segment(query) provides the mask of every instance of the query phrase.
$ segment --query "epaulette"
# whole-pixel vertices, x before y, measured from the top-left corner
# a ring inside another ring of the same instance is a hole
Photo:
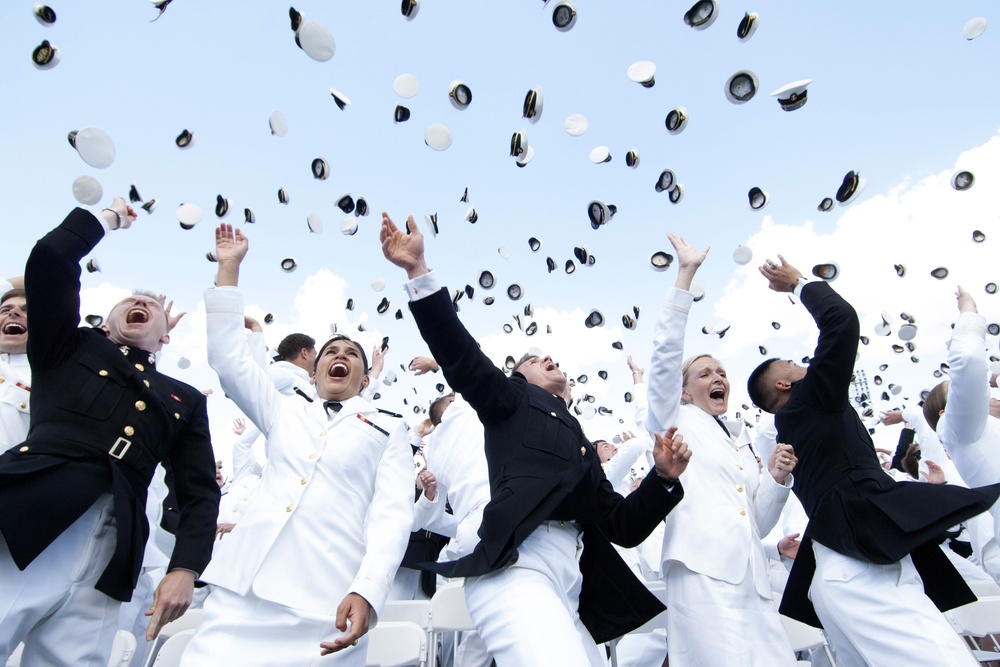
[[[376,408],[377,411],[384,414],[388,415],[392,417],[402,419],[402,415],[397,413],[386,410],[380,408]]]
[[[306,400],[311,403],[315,400],[309,396],[303,391],[297,387],[292,388],[295,393]]]

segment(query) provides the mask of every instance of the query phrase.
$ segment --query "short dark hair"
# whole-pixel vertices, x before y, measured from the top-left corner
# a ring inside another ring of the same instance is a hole
[[[540,355],[530,353],[526,353],[517,361],[511,371],[512,374],[518,371],[521,366],[532,359],[538,358]]]
[[[456,396],[455,391],[438,398],[431,402],[428,411],[430,421],[432,425],[437,426],[441,423],[444,412]]]
[[[369,367],[367,357],[361,345],[347,336],[340,334],[335,334],[328,339],[319,350],[313,367],[314,373],[320,357],[321,357],[325,349],[334,342],[345,340],[353,345],[360,352],[362,359],[365,373],[369,372]]]
[[[775,412],[773,405],[776,398],[775,391],[769,382],[768,371],[770,367],[774,362],[780,359],[776,357],[762,362],[751,374],[748,380],[747,387],[748,393],[752,402],[761,409],[772,414]]]
[[[927,397],[924,401],[922,409],[924,417],[928,424],[936,431],[940,417],[940,412],[946,408],[948,397],[948,381],[943,381],[936,386],[928,393]]]
[[[0,304],[2,304],[8,300],[12,298],[19,297],[26,298],[26,293],[24,289],[16,288],[7,291],[0,296]]]
[[[284,360],[288,360],[297,356],[302,349],[315,349],[316,342],[314,338],[302,333],[293,333],[285,337],[279,344],[276,351],[279,357]]]

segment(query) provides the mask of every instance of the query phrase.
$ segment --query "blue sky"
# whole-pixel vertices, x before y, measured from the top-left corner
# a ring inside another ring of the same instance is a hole
[[[998,101],[996,25],[971,42],[962,37],[962,26],[975,15],[992,19],[993,3],[720,3],[720,17],[709,29],[696,32],[681,21],[688,4],[642,1],[623,3],[576,2],[578,23],[564,34],[550,24],[552,2],[491,3],[423,0],[415,21],[405,21],[396,2],[296,2],[297,10],[329,27],[338,48],[330,62],[315,62],[295,46],[285,3],[174,0],[161,19],[145,0],[53,4],[59,19],[49,28],[34,21],[30,3],[3,3],[0,16],[6,34],[0,45],[5,87],[0,175],[7,210],[2,273],[17,276],[33,242],[75,205],[70,186],[79,175],[94,175],[105,188],[101,208],[135,181],[142,196],[159,200],[156,211],[94,250],[104,271],[84,276],[86,312],[104,311],[126,288],[143,287],[166,292],[189,312],[160,368],[200,387],[218,386],[204,359],[203,291],[215,274],[208,261],[217,193],[234,200],[227,222],[240,222],[243,206],[253,207],[258,222],[245,228],[252,244],[242,277],[252,311],[277,317],[266,333],[271,344],[295,329],[325,339],[332,321],[352,331],[363,322],[365,343],[391,336],[389,364],[401,379],[381,399],[409,413],[435,395],[440,376],[413,379],[398,367],[424,350],[411,319],[395,322],[391,314],[405,306],[402,272],[383,261],[377,241],[379,211],[388,210],[397,220],[437,212],[442,234],[428,242],[428,260],[452,289],[474,282],[482,268],[497,275],[493,306],[463,299],[461,317],[497,361],[535,345],[554,355],[569,373],[594,378],[584,389],[615,411],[615,418],[588,422],[588,434],[605,437],[628,421],[626,352],[647,366],[654,319],[675,272],[655,273],[647,262],[653,250],[669,250],[668,229],[713,249],[700,275],[709,294],[690,316],[688,351],[717,351],[734,376],[732,411],[738,410],[759,343],[793,359],[809,353],[815,340],[810,321],[767,290],[751,267],[778,251],[805,272],[816,262],[835,259],[845,272],[835,286],[862,309],[863,327],[882,310],[918,312],[920,362],[900,365],[886,345],[863,352],[859,368],[889,362],[911,396],[932,385],[931,371],[942,361],[955,281],[932,281],[922,266],[943,263],[978,292],[982,312],[992,308],[981,289],[995,261]],[[103,128],[114,139],[118,158],[109,169],[93,169],[66,143],[66,132],[87,126]],[[820,214],[815,208],[853,168],[867,179],[867,189],[851,207]],[[348,192],[366,198],[372,211],[353,237],[342,236],[336,200]],[[726,79],[739,69],[753,69],[760,81],[758,96],[742,106],[730,104],[722,93]],[[814,79],[804,108],[784,113],[768,92],[804,77]],[[545,336],[503,335],[501,327],[529,302]],[[219,455],[228,458],[230,406],[218,395],[211,401]],[[29,54],[43,38],[60,48],[62,61],[48,72],[33,69]],[[599,231],[590,229],[585,209],[592,198],[618,205],[618,216]],[[508,156],[510,135],[524,127],[536,158],[522,170]],[[663,168],[673,169],[686,192],[675,206],[652,187]],[[536,84],[544,90],[544,110],[537,125],[520,118],[523,95]],[[656,85],[648,90],[628,80],[625,70],[638,59],[656,62]],[[424,146],[424,129],[433,122],[448,125],[455,141],[444,153]],[[180,229],[174,211],[184,202],[201,205],[206,218],[191,232]],[[462,112],[449,105],[447,92],[454,78],[469,84],[474,101]],[[948,188],[950,173],[976,163],[976,186],[965,194]],[[391,82],[402,72],[418,76],[421,91],[409,101],[396,97]],[[666,133],[663,118],[677,105],[687,106],[691,122],[679,136]],[[734,34],[745,10],[760,13],[760,28],[746,44]],[[569,276],[560,268],[584,245],[598,262]],[[719,317],[735,323],[723,341],[699,333],[701,325]],[[578,138],[564,133],[563,120],[573,112],[588,116],[590,129]],[[751,212],[745,194],[755,185],[771,193],[767,209]],[[271,136],[267,116],[276,108],[288,117],[288,136]],[[739,268],[730,256],[741,242],[755,250],[753,265]],[[329,180],[313,180],[309,163],[321,155],[332,165]],[[586,331],[582,320],[593,307],[605,313],[606,327]],[[642,311],[637,331],[623,331],[619,319],[635,305]],[[594,166],[587,156],[599,144],[611,148],[612,162]],[[172,141],[185,128],[195,133],[195,146],[183,152]],[[327,230],[311,235],[304,222],[310,211],[320,214]],[[900,282],[890,268],[898,261],[922,268]],[[394,125],[391,112],[398,101],[411,109],[410,121]],[[475,226],[465,222],[464,187],[480,216]],[[525,287],[522,301],[510,303],[503,288],[514,281]],[[327,92],[332,85],[353,102],[341,112]],[[627,169],[623,156],[634,147],[642,156],[638,169]],[[285,275],[278,266],[283,257],[295,257],[299,270]],[[968,236],[978,226],[988,241],[974,247]],[[383,295],[393,303],[388,315],[374,314]],[[175,368],[180,354],[193,360],[190,370]],[[527,248],[530,235],[544,242],[537,254]],[[289,191],[290,204],[278,204],[277,188]],[[379,277],[388,284],[380,294],[369,285]],[[342,311],[347,296],[358,305],[352,313]],[[548,275],[547,255],[561,267]]]

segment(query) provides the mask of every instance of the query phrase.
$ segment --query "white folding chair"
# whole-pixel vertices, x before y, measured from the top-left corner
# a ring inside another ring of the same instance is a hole
[[[129,631],[118,630],[115,637],[111,654],[109,659],[108,667],[128,667],[131,663],[137,644],[135,637]],[[18,645],[6,662],[6,667],[20,667],[24,645],[23,643]]]
[[[666,612],[665,610],[639,627],[628,633],[628,635],[635,635],[648,634],[660,629],[665,628],[666,622]],[[620,637],[607,642],[610,652],[611,667],[618,667],[617,647],[621,639]]]
[[[378,617],[379,626],[384,622],[411,622],[420,627],[425,634],[425,650],[430,645],[429,628],[430,624],[431,600],[394,600],[385,603],[381,612]],[[429,659],[425,655],[425,662]]]
[[[437,645],[440,634],[444,632],[460,632],[476,630],[474,624],[469,614],[466,603],[463,582],[449,583],[438,588],[431,601],[428,650],[429,654],[428,663],[430,667],[436,667],[437,651]],[[457,633],[452,642],[452,654],[457,658],[458,638]]]
[[[1000,597],[984,597],[974,602],[943,613],[945,617],[960,636],[964,638],[974,656],[980,663],[995,662],[1000,661],[1000,650],[983,650],[975,640],[977,638],[989,638],[995,647],[1000,647],[1000,642],[997,637],[1000,633]]]
[[[6,667],[20,667],[21,662],[21,658],[24,648],[24,644],[20,643],[15,649],[8,659],[7,658]]]
[[[369,631],[368,650],[366,660],[366,667],[396,667],[425,666],[426,638],[425,630],[415,623],[407,621],[381,621]]]
[[[181,658],[188,644],[195,633],[195,629],[187,629],[174,634],[165,641],[157,653],[153,664],[157,667],[179,667]]]
[[[181,632],[188,630],[194,630],[197,626],[201,619],[202,613],[202,609],[189,609],[183,616],[163,626],[157,638],[153,641],[143,667],[152,667],[159,651],[168,639]]]
[[[128,667],[131,663],[137,647],[137,640],[130,632],[123,630],[118,630],[115,637],[111,654],[108,663],[108,667]]]
[[[826,655],[830,665],[836,665],[835,661],[827,643],[825,636],[821,630],[791,618],[781,615],[781,621],[792,648],[796,655],[816,649],[822,648]]]

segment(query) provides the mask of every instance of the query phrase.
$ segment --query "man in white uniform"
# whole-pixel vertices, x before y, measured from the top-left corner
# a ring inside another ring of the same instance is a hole
[[[956,295],[959,314],[948,351],[949,381],[943,382],[932,389],[923,406],[924,416],[946,449],[963,481],[972,487],[976,487],[1000,482],[1000,458],[997,454],[1000,443],[1000,420],[991,417],[989,375],[985,354],[986,319],[978,313],[976,304],[971,296],[959,287]],[[990,544],[989,536],[980,534],[974,536],[974,542],[979,543],[986,539],[986,544],[979,544],[983,566],[995,580],[1000,580],[1000,565],[995,543]],[[989,511],[993,518],[993,537],[1000,540],[1000,508],[995,504]]]
[[[216,236],[216,255],[219,261],[217,287],[206,292],[209,362],[219,375],[223,390],[263,432],[269,443],[268,470],[242,519],[223,541],[201,579],[216,586],[205,603],[203,619],[181,662],[186,667],[226,664],[364,666],[367,649],[366,633],[381,609],[406,546],[412,520],[412,461],[402,418],[378,410],[358,394],[368,381],[366,357],[360,345],[342,336],[332,337],[319,351],[314,377],[319,398],[311,402],[299,396],[283,396],[252,358],[243,336],[243,298],[237,288],[239,266],[249,248],[245,237],[229,225],[219,225]],[[328,652],[338,655],[321,660]]]

